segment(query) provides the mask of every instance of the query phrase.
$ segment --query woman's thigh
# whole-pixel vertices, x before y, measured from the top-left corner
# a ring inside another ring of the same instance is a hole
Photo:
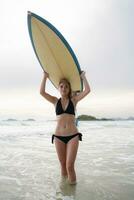
[[[66,157],[66,161],[67,165],[73,165],[75,161],[76,157],[79,144],[79,139],[77,135],[76,137],[72,138],[67,144]]]
[[[59,161],[62,163],[60,164],[65,164],[66,162],[66,144],[61,141],[57,138],[55,137],[54,141],[56,149],[56,151],[58,155]]]

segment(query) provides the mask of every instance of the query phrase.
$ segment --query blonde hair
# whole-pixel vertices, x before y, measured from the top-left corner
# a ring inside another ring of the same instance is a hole
[[[65,78],[62,78],[61,80],[60,78],[59,85],[62,83],[64,83],[68,84],[69,88],[68,98],[71,98],[72,96],[72,91],[70,82]]]

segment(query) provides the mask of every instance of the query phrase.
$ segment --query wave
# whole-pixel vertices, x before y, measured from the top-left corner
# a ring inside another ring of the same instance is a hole
[[[4,121],[18,121],[18,120],[13,118],[9,118],[5,120],[1,120]]]
[[[20,124],[23,126],[30,126],[28,124],[22,123]]]
[[[8,122],[14,122],[21,121],[19,122],[23,121],[27,122],[25,121],[31,121],[29,122],[33,121],[37,121],[35,119],[31,118],[26,119],[24,120],[20,120],[13,118],[7,118],[9,119],[5,119],[1,121]]]
[[[32,118],[29,118],[25,120],[21,120],[24,121],[36,121],[36,120]]]

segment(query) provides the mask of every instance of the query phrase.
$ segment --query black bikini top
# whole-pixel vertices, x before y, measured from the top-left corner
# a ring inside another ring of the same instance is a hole
[[[61,114],[66,113],[70,114],[75,115],[75,111],[73,103],[70,98],[69,101],[67,108],[65,109],[67,110],[63,110],[61,102],[61,98],[60,98],[57,103],[56,105],[55,112],[56,110],[56,115],[60,115]]]

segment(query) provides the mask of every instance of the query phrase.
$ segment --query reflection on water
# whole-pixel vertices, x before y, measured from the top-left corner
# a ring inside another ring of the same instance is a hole
[[[60,182],[59,183],[59,187],[56,192],[56,200],[62,200],[60,199],[65,200],[73,200],[75,199],[76,187],[77,184],[73,185],[71,185],[69,184],[67,179],[65,178],[61,178]]]

